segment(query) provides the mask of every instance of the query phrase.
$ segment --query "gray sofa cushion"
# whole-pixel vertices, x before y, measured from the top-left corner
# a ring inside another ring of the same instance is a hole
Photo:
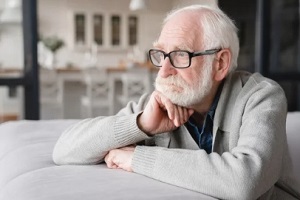
[[[138,174],[126,172],[122,170],[112,170],[107,168],[104,164],[91,166],[56,166],[52,160],[52,151],[55,144],[62,131],[73,123],[77,122],[77,120],[50,120],[48,121],[26,121],[10,122],[0,125],[0,200],[6,200],[10,199],[17,200],[62,200],[60,199],[69,200],[84,199],[88,200],[109,199],[170,199],[174,200],[179,199],[214,199],[214,198],[195,192],[163,183],[143,176]],[[300,181],[300,112],[296,113],[289,113],[287,119],[287,137],[289,148],[292,158],[294,170],[299,172],[295,174],[298,180]]]
[[[66,128],[76,121],[70,120],[51,120],[47,121],[28,121],[10,122],[0,125],[0,200],[95,200],[104,199],[108,200],[145,199],[167,200],[196,199],[202,199],[209,200],[216,199],[206,195],[160,182],[150,178],[134,173],[127,172],[119,169],[117,170],[108,169],[104,164],[89,166],[56,166],[52,160],[52,153],[54,145],[62,132]]]

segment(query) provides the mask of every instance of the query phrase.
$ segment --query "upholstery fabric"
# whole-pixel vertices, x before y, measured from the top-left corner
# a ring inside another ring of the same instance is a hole
[[[131,173],[121,170],[116,170],[108,169],[104,164],[88,166],[58,166],[53,163],[52,158],[52,154],[53,148],[58,138],[64,129],[78,120],[59,120],[37,121],[27,121],[8,122],[0,125],[0,200],[81,200],[83,199],[88,200],[111,199],[116,200],[120,199],[124,200],[129,199],[148,199],[165,200],[198,199],[208,200],[214,198],[195,192],[157,181],[135,173]]]

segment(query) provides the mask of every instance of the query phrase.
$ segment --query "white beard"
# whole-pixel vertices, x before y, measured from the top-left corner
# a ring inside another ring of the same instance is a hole
[[[202,73],[194,76],[192,80],[193,80],[194,84],[190,85],[178,75],[170,76],[166,78],[162,78],[158,76],[156,77],[155,86],[156,90],[160,92],[168,98],[169,98],[171,102],[177,105],[185,107],[190,107],[197,104],[201,103],[211,90],[213,82],[212,79],[212,59],[205,59]],[[173,87],[169,85],[175,86]]]

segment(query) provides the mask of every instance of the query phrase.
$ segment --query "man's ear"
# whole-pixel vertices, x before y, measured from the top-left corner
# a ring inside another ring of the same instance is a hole
[[[214,75],[214,80],[216,81],[220,81],[224,79],[228,73],[230,67],[231,61],[231,53],[229,49],[222,49],[217,55],[217,57],[214,63],[215,72]]]

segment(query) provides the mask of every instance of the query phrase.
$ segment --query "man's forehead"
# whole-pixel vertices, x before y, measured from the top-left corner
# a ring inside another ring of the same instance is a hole
[[[172,19],[166,23],[163,28],[160,35],[158,40],[155,44],[154,46],[158,48],[170,50],[182,49],[187,50],[192,50],[199,49],[201,44],[201,32],[200,27],[196,25],[189,22],[185,24],[185,21],[174,21],[174,19]]]
[[[156,48],[164,50],[170,50],[168,51],[175,50],[184,50],[193,51],[193,46],[189,45],[190,44],[186,41],[182,43],[175,44],[174,42],[174,44],[170,44],[163,41],[161,42],[157,41],[153,43],[153,46]]]
[[[201,39],[199,38],[194,37],[190,37],[183,35],[166,35],[164,36],[160,36],[158,40],[159,41],[154,42],[153,45],[156,48],[162,49],[166,51],[179,50],[189,50],[187,51],[199,50],[201,46]]]

